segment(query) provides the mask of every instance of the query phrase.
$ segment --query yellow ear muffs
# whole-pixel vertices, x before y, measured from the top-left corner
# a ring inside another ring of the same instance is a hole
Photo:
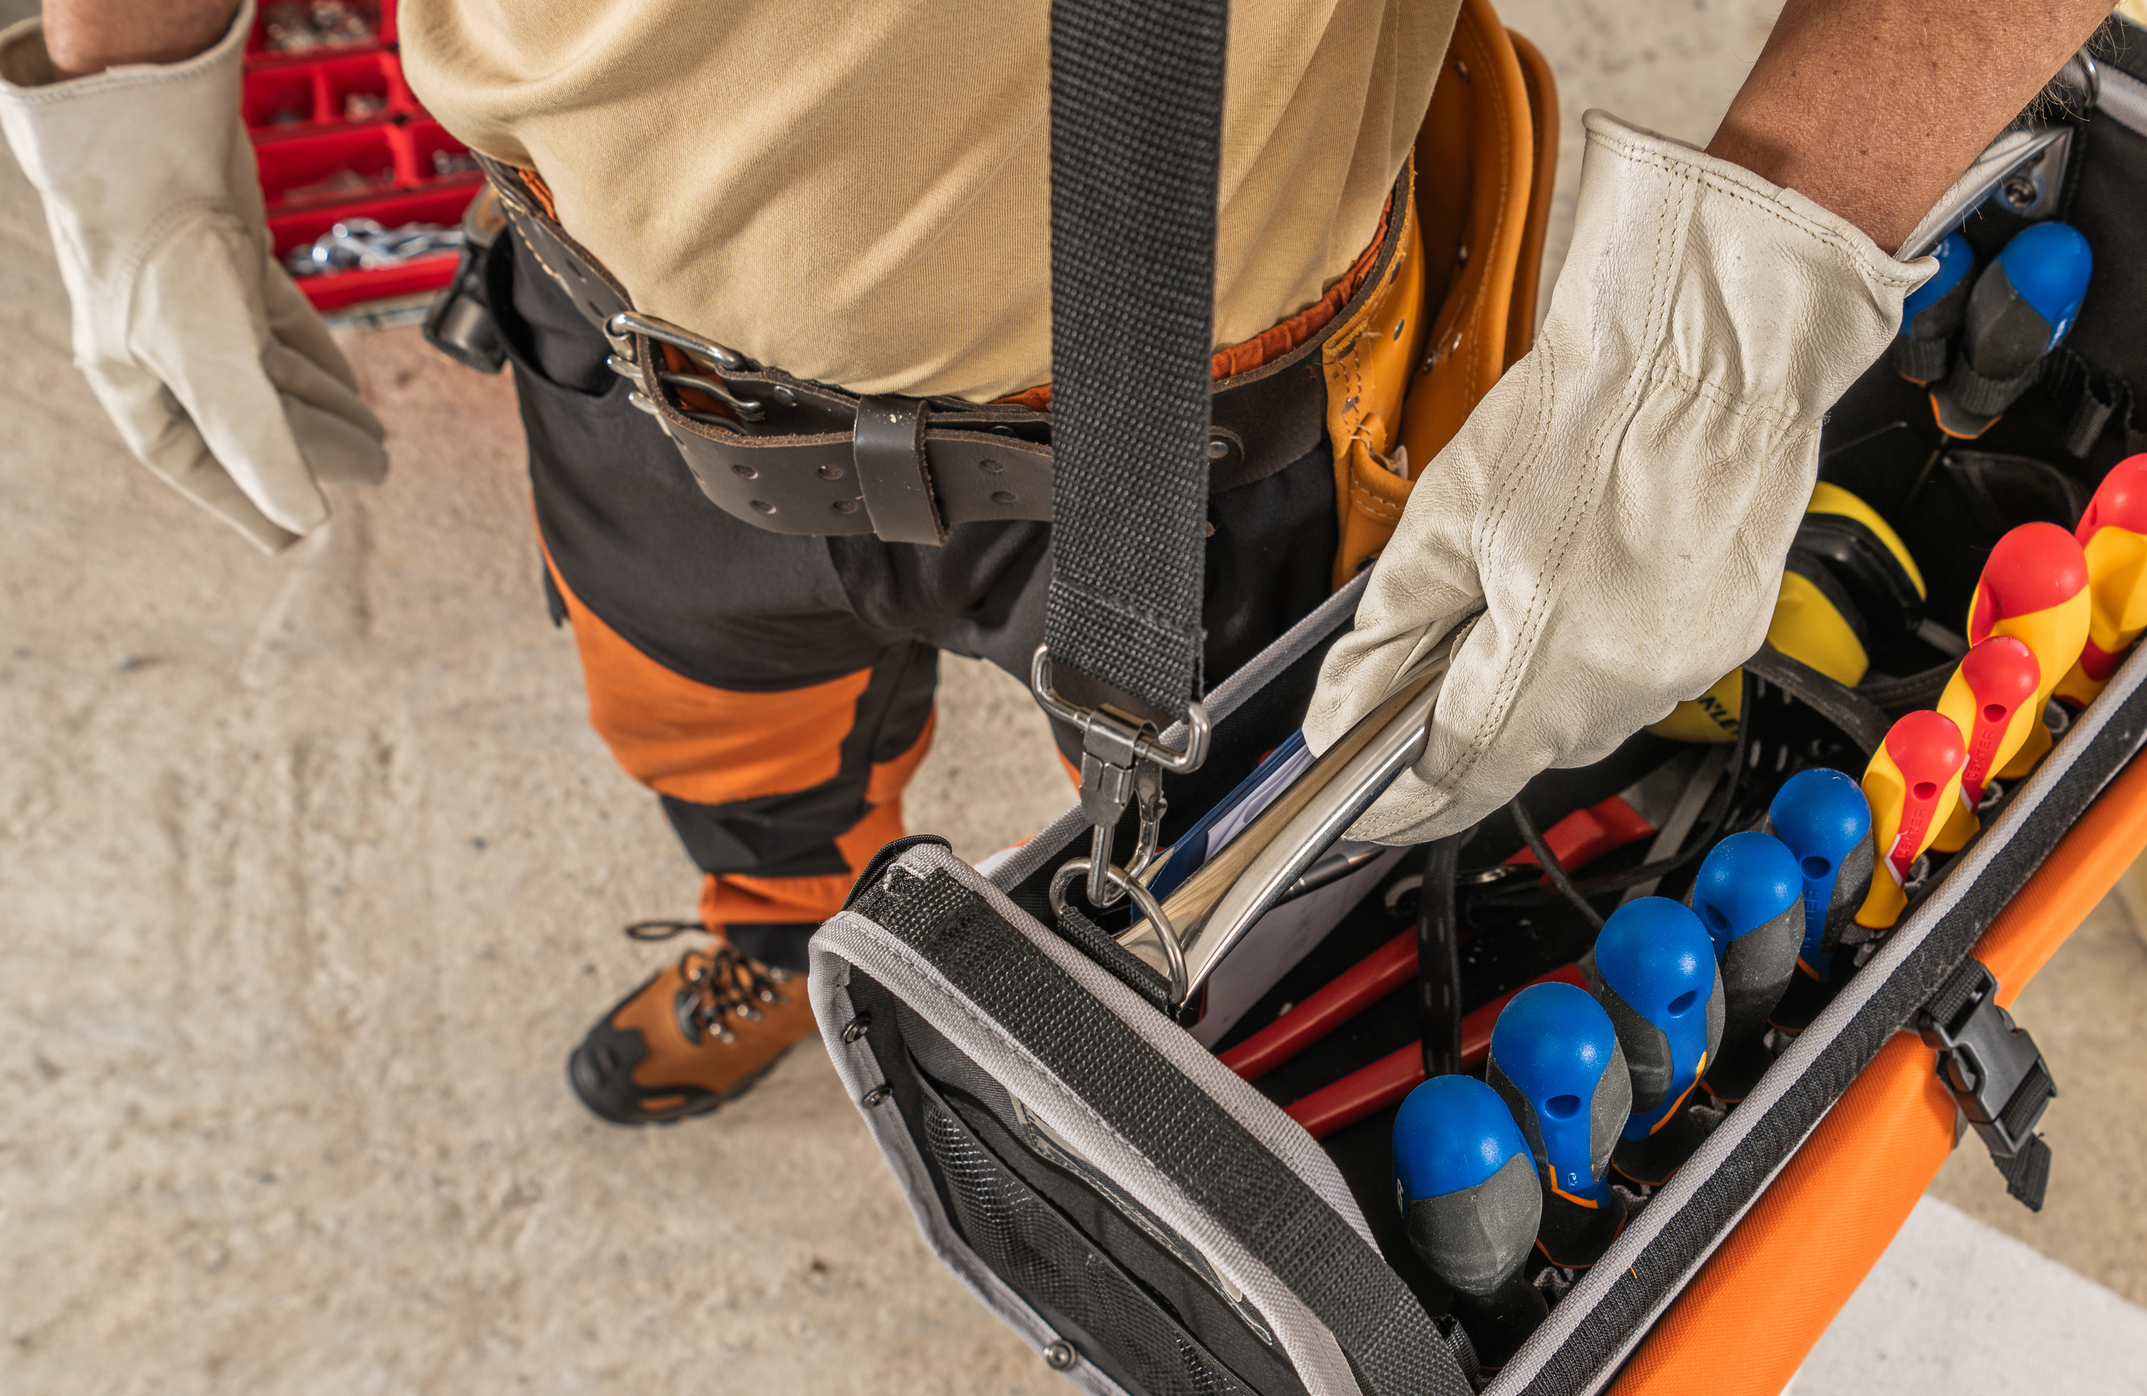
[[[1916,564],[1894,529],[1862,500],[1838,486],[1818,483],[1791,548],[1767,637],[1775,648],[1844,684],[1855,686],[1869,670],[1872,656],[1913,633],[1923,616],[1926,587]],[[1734,742],[1741,708],[1742,671],[1732,671],[1701,697],[1682,703],[1648,731],[1668,739],[1699,743]]]

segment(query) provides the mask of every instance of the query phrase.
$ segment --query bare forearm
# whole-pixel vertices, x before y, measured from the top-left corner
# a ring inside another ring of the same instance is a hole
[[[2025,107],[2110,11],[2105,0],[1788,0],[1761,56],[1708,147],[1709,153],[1742,165],[1778,184],[1794,189],[1857,225],[1885,249],[1894,250],[1981,150]]]
[[[86,76],[120,64],[174,62],[196,55],[214,44],[226,31],[238,7],[238,0],[43,0],[46,48],[58,79]]]

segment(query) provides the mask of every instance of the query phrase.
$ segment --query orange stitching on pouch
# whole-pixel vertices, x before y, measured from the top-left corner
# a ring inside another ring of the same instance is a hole
[[[1510,218],[1509,197],[1511,192],[1513,135],[1506,102],[1492,103],[1492,111],[1499,135],[1499,183],[1498,217],[1492,226],[1485,255],[1489,257],[1489,247],[1496,247]],[[1464,367],[1469,400],[1479,401],[1488,388],[1480,376],[1489,358],[1488,337],[1483,322],[1489,311],[1490,296],[1479,295],[1472,312],[1472,337],[1469,361]],[[1476,48],[1480,66],[1487,71],[1495,60],[1485,36],[1471,28],[1468,39]],[[1487,264],[1485,280],[1489,281]]]
[[[1360,479],[1354,448],[1361,442],[1368,459],[1383,454],[1374,450],[1366,428],[1369,420],[1367,344],[1374,342],[1371,331],[1378,324],[1402,278],[1413,216],[1413,176],[1410,184],[1411,202],[1405,206],[1396,252],[1376,290],[1322,350],[1323,373],[1335,422],[1329,427],[1341,482],[1343,519],[1354,513],[1376,524],[1391,524],[1400,518],[1398,510],[1367,490]],[[1386,231],[1383,218],[1380,245],[1384,244]]]

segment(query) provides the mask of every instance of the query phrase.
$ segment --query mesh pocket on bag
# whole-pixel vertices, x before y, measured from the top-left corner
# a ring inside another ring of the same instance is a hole
[[[1087,1242],[1083,1234],[1002,1165],[965,1127],[936,1101],[923,1102],[924,1136],[946,1183],[960,1229],[974,1252],[1035,1306],[1072,1331],[1062,1334],[1089,1358],[1151,1396],[1221,1396],[1248,1390],[1140,1286]]]

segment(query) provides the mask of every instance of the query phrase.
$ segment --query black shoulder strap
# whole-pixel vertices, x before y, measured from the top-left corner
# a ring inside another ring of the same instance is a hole
[[[1045,637],[1055,666],[1066,666],[1176,716],[1200,693],[1217,186],[1228,0],[1053,0],[1051,20],[1051,136],[1054,474],[1052,579]]]

